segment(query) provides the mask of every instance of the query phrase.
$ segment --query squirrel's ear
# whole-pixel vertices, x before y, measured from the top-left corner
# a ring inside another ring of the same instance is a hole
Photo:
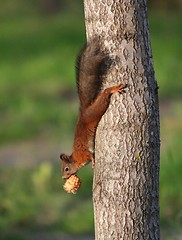
[[[69,159],[69,158],[66,154],[62,154],[61,153],[60,158],[62,161],[70,162]]]

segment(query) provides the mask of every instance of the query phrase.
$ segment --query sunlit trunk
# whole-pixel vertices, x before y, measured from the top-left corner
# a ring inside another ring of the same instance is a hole
[[[119,83],[128,83],[128,87],[123,95],[115,94],[112,96],[110,105],[107,111],[100,121],[97,131],[96,141],[95,162],[93,192],[93,196],[95,223],[95,240],[123,239],[127,240],[138,239],[148,240],[149,239],[155,240],[159,239],[159,168],[160,148],[158,90],[154,72],[148,26],[146,1],[142,0],[117,0],[113,1],[109,0],[104,1],[100,0],[84,0],[86,31],[88,40],[97,34],[104,42],[105,48],[109,51],[113,62],[105,80],[104,88],[115,85]]]

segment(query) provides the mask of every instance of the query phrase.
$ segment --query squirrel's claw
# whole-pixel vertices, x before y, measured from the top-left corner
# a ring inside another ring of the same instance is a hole
[[[94,157],[91,158],[92,164],[92,169],[94,169],[95,165],[95,161]]]
[[[129,85],[127,84],[120,84],[118,85],[112,88],[114,89],[112,90],[113,94],[115,92],[121,93],[120,94],[125,92],[125,90],[124,89]]]

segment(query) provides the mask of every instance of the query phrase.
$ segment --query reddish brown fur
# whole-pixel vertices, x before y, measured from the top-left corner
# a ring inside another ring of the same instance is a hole
[[[72,152],[72,156],[68,157],[69,161],[64,161],[64,159],[62,159],[63,161],[62,166],[62,170],[63,178],[67,178],[71,175],[75,173],[82,167],[89,163],[91,160],[94,164],[94,147],[95,135],[98,124],[102,116],[105,112],[107,109],[111,95],[116,92],[121,93],[122,91],[126,86],[125,84],[119,84],[119,85],[109,88],[108,88],[98,95],[98,96],[92,104],[81,114],[77,123],[75,134],[74,142]],[[69,168],[68,172],[66,169]]]
[[[80,101],[80,111],[75,133],[74,142],[72,152],[70,156],[63,154],[62,153],[60,157],[62,161],[62,178],[69,178],[73,174],[74,174],[82,167],[91,161],[94,165],[95,136],[97,127],[100,120],[102,116],[105,112],[109,104],[110,96],[115,92],[121,93],[126,86],[125,84],[120,84],[116,86],[108,88],[102,92],[100,92],[101,87],[103,82],[103,75],[107,69],[106,64],[110,58],[106,54],[101,51],[101,47],[102,43],[96,38],[89,43],[84,49],[80,55],[77,62],[77,79],[78,93]]]

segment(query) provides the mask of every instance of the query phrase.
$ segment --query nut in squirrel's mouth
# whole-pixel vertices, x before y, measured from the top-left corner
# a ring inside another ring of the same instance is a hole
[[[71,193],[76,193],[76,191],[80,188],[81,184],[81,179],[77,176],[73,174],[73,175],[70,176],[66,181],[63,187],[66,192]]]
[[[62,179],[67,180],[73,175],[76,175],[77,173],[77,171],[75,171],[75,172],[71,174],[68,176],[62,176]]]

